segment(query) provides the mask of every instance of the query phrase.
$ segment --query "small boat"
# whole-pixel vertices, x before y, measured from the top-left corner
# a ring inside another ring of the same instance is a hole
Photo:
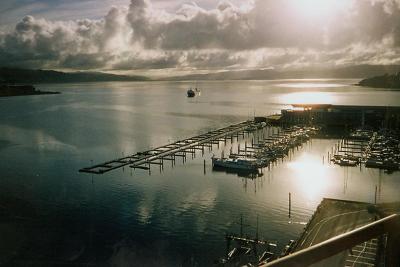
[[[196,94],[195,91],[190,88],[187,92],[187,97],[195,97]]]
[[[342,159],[336,160],[335,159],[334,163],[341,166],[348,166],[353,167],[358,165],[358,161],[353,160],[345,158],[340,158]]]

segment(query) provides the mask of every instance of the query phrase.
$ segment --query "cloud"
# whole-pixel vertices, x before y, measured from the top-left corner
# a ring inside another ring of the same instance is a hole
[[[323,2],[333,4],[306,6],[307,0],[300,6],[296,0],[259,0],[249,1],[240,7],[227,0],[221,1],[213,8],[206,9],[193,4],[184,4],[174,12],[162,10],[149,0],[131,0],[130,5],[126,7],[112,7],[103,18],[66,21],[56,21],[26,16],[16,24],[14,30],[0,34],[0,65],[8,65],[28,67],[86,69],[131,70],[142,69],[162,69],[166,68],[202,70],[207,69],[262,68],[298,67],[325,64],[335,65],[342,64],[400,64],[400,0],[344,1],[327,0]]]

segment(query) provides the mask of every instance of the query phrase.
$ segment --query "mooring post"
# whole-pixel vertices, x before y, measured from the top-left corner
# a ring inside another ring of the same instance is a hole
[[[378,188],[379,187],[375,186],[375,199],[374,203],[376,206],[377,202],[377,198]]]
[[[287,217],[291,218],[291,194],[289,191],[289,216]]]
[[[203,165],[204,171],[204,175],[206,175],[206,160],[204,159]]]

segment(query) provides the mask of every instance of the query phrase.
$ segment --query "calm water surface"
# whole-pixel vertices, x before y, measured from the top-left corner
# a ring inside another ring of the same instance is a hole
[[[224,232],[238,232],[240,214],[244,215],[247,234],[254,235],[257,214],[260,219],[260,235],[267,239],[278,241],[280,249],[291,239],[297,238],[322,198],[327,197],[370,202],[374,201],[375,185],[379,188],[378,202],[400,201],[400,173],[388,174],[372,169],[342,168],[322,163],[322,156],[328,152],[337,140],[314,139],[269,170],[264,170],[263,176],[253,180],[222,172],[212,172],[210,164],[211,153],[198,154],[184,164],[178,162],[173,168],[167,164],[162,173],[154,166],[150,175],[144,170],[121,169],[99,176],[78,173],[78,169],[89,165],[147,149],[248,119],[253,116],[277,113],[291,103],[323,103],[369,105],[400,105],[400,92],[351,86],[357,80],[281,80],[277,81],[248,81],[198,82],[202,95],[191,100],[186,97],[186,89],[194,84],[187,82],[104,83],[39,85],[37,89],[61,91],[59,95],[0,98],[0,206],[7,210],[5,220],[0,221],[1,250],[0,265],[16,258],[19,263],[65,262],[86,263],[122,266],[147,266],[156,264],[163,266],[206,266],[225,253]],[[293,206],[292,217],[288,218],[288,192],[292,193]],[[217,156],[222,150],[229,151],[231,144],[212,150]],[[206,174],[202,173],[204,158],[207,162]],[[233,141],[232,148],[237,149],[237,142]]]

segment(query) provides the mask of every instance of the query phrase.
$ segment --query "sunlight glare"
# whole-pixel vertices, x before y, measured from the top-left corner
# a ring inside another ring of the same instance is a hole
[[[333,83],[324,83],[306,82],[300,82],[296,83],[284,83],[278,84],[275,86],[290,88],[334,88],[341,87],[345,86],[343,84]]]
[[[298,14],[308,18],[319,18],[324,19],[328,18],[349,8],[350,8],[352,1],[346,0],[292,0],[292,5]]]
[[[305,194],[309,199],[313,199],[319,195],[321,195],[327,187],[327,183],[328,181],[327,176],[328,172],[328,168],[324,166],[319,158],[307,153],[303,153],[300,158],[293,162],[288,163],[288,166],[292,173],[298,186]]]
[[[323,92],[298,92],[294,93],[291,93],[282,95],[280,98],[280,102],[286,104],[334,104],[335,101],[336,103],[336,98],[333,93]]]

